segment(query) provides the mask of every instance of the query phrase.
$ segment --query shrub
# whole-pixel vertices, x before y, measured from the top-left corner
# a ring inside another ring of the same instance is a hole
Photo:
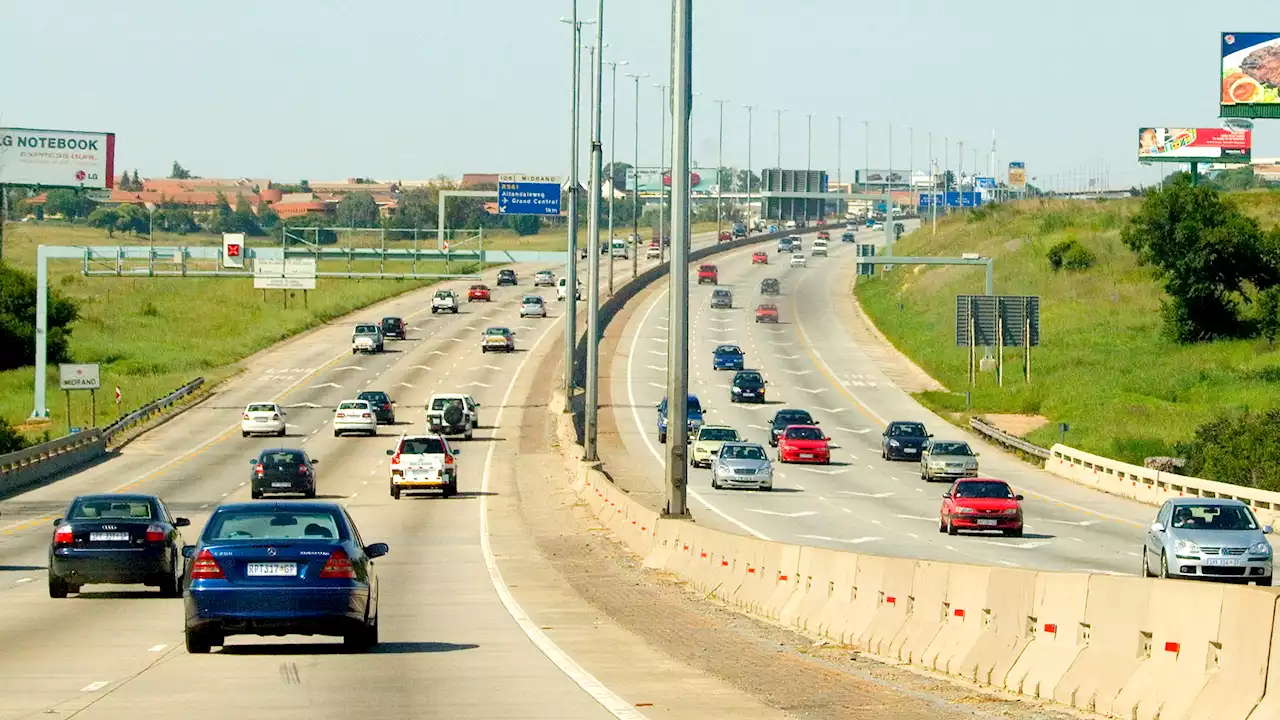
[[[1177,445],[1177,451],[1185,456],[1187,461],[1186,472],[1190,475],[1227,483],[1273,491],[1280,490],[1280,409],[1273,409],[1259,413],[1244,411],[1224,414],[1198,427],[1191,442]]]
[[[1048,261],[1055,272],[1064,269],[1073,270],[1084,270],[1089,268],[1096,262],[1096,255],[1073,238],[1058,243],[1051,247],[1046,254]]]
[[[4,419],[0,419],[0,454],[4,454],[23,449],[26,445],[23,436],[19,433]]]

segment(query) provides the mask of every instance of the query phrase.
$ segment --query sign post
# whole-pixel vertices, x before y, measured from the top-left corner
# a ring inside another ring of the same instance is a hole
[[[74,390],[90,390],[94,425],[96,426],[96,396],[94,392],[100,385],[100,365],[94,364],[59,364],[60,388],[65,392],[68,434],[73,432],[70,396],[70,392]]]
[[[505,215],[524,215],[559,216],[561,211],[561,178],[553,176],[539,176],[512,174],[500,174],[498,186],[498,213]]]

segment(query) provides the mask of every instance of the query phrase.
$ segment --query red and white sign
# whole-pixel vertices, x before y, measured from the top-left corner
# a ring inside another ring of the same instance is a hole
[[[1248,162],[1251,155],[1251,131],[1219,128],[1167,128],[1146,127],[1139,130],[1139,159],[1145,161],[1167,160],[1185,162],[1192,160],[1230,162]]]
[[[113,187],[114,176],[115,134],[24,128],[0,128],[0,185],[39,185],[45,187],[75,187],[89,189],[104,189]]]
[[[223,268],[244,268],[244,243],[245,235],[242,233],[223,233]]]
[[[116,386],[114,390],[115,398],[115,402],[118,406],[121,402],[122,394],[119,386]]]

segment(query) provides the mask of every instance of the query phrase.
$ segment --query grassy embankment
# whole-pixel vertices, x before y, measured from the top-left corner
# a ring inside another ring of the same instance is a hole
[[[954,344],[955,295],[983,293],[983,272],[978,268],[899,267],[881,279],[859,283],[857,294],[862,305],[892,342],[953,392],[918,394],[922,403],[962,424],[971,414],[1002,413],[1041,415],[1051,422],[1028,435],[1028,439],[1046,447],[1058,441],[1057,423],[1068,423],[1067,443],[1090,452],[1139,464],[1147,456],[1173,454],[1173,443],[1190,439],[1198,425],[1228,408],[1266,409],[1280,405],[1280,354],[1263,341],[1230,341],[1190,345],[1173,344],[1161,335],[1159,309],[1164,293],[1149,269],[1139,266],[1133,253],[1120,241],[1121,228],[1140,203],[1137,199],[1099,203],[1034,200],[995,209],[978,221],[960,215],[939,223],[936,237],[926,227],[900,240],[895,253],[950,256],[973,251],[995,259],[996,293],[1040,295],[1042,306],[1042,346],[1031,350],[1032,383],[1022,380],[1021,349],[1006,349],[1005,388],[998,388],[994,374],[980,374],[967,414],[963,394],[967,389],[967,350]],[[1045,255],[1048,247],[1073,237],[1096,254],[1098,262],[1089,270],[1053,272]],[[1268,228],[1280,222],[1280,193],[1252,192],[1234,195],[1242,208]]]

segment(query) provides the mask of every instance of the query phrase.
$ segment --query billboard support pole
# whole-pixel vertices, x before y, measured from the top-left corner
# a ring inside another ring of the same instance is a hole
[[[8,221],[8,189],[6,185],[0,183],[0,259],[3,259],[4,231],[5,226]]]
[[[1029,298],[1024,298],[1024,347],[1025,355],[1024,359],[1025,377],[1026,382],[1029,384],[1031,380],[1030,326],[1030,311],[1029,313],[1030,302]]]
[[[1199,176],[1198,169],[1199,163],[1195,161],[1190,162],[1191,183],[1193,187],[1199,185]]]

